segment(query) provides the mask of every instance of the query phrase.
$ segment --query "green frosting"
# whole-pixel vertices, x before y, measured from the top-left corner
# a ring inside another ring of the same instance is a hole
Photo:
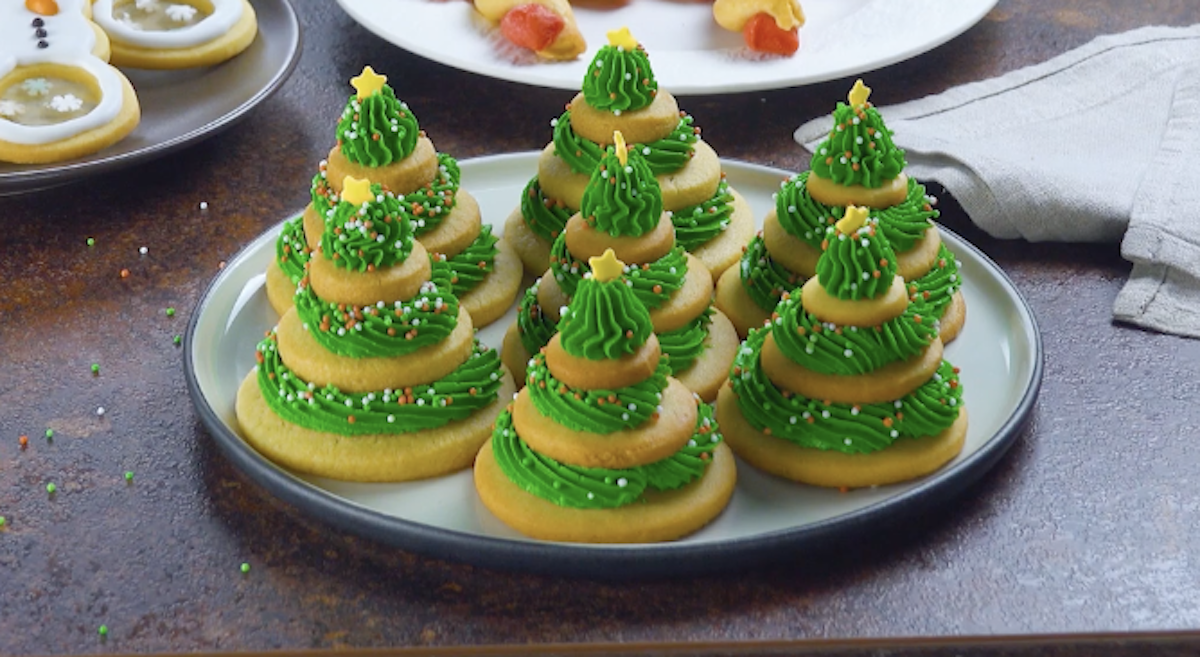
[[[527,372],[527,386],[532,401],[540,414],[569,429],[604,434],[637,428],[649,420],[660,408],[663,391],[667,386],[670,369],[663,358],[651,377],[632,385],[613,390],[604,389],[586,390],[569,387],[553,376],[545,364],[545,356],[539,352],[533,358]]]
[[[309,285],[302,285],[295,296],[294,301],[298,316],[308,331],[322,347],[336,354],[352,358],[388,357],[408,354],[424,347],[440,343],[456,328],[459,309],[458,299],[450,293],[449,270],[445,263],[435,261],[430,281],[425,283],[414,298],[388,304],[383,301],[363,307],[326,301],[318,298]]]
[[[413,249],[413,229],[396,197],[389,192],[383,192],[380,185],[372,184],[370,188],[375,198],[360,205],[339,201],[331,216],[327,218],[321,239],[322,255],[340,268],[362,272],[372,268],[378,269],[403,263]]]
[[[672,213],[671,217],[675,230],[677,244],[690,251],[712,240],[724,231],[731,220],[734,208],[734,197],[726,180],[722,177],[714,194],[711,198],[698,205],[683,208]]]
[[[438,153],[438,171],[433,181],[428,185],[413,192],[400,197],[401,202],[411,216],[417,238],[431,231],[438,226],[456,205],[461,175],[459,166],[455,158],[447,154]]]
[[[954,295],[961,287],[961,280],[958,269],[958,260],[944,243],[939,248],[938,257],[930,271],[919,278],[909,282],[910,305],[915,311],[928,317],[939,318],[944,314]]]
[[[871,218],[849,236],[832,227],[827,230],[827,247],[817,261],[816,275],[822,286],[831,295],[844,300],[872,299],[885,294],[891,285],[896,271],[896,256],[890,245],[877,228],[876,220]]]
[[[558,327],[562,347],[568,354],[593,361],[618,359],[639,350],[646,342],[653,331],[649,314],[622,277],[601,283],[589,275],[579,283],[568,309],[560,319]]]
[[[876,188],[899,175],[906,165],[904,151],[895,146],[891,138],[893,133],[885,125],[881,115],[869,103],[853,107],[839,102],[833,114],[835,124],[829,135],[818,147],[810,163],[810,168],[816,175],[842,185],[860,185],[870,188]]]
[[[614,148],[610,148],[598,167],[594,170],[582,196],[581,215],[592,227],[613,237],[626,236],[640,236],[656,228],[663,212],[661,190],[657,181],[641,155],[634,150],[629,151],[626,165],[621,165]]]
[[[855,375],[867,373],[893,362],[908,359],[922,352],[938,334],[937,316],[921,315],[923,309],[911,303],[901,315],[875,327],[840,326],[829,323],[822,323],[811,313],[805,311],[797,295],[792,295],[777,306],[774,327],[775,340],[781,351],[788,359],[812,371],[836,375]]]
[[[536,282],[525,291],[519,304],[517,319],[518,336],[527,352],[531,354],[536,354],[546,345],[557,331],[557,325],[543,311],[537,299],[540,282]]]
[[[751,240],[739,261],[739,270],[742,287],[754,303],[764,310],[769,312],[774,310],[785,292],[791,292],[804,284],[806,279],[798,274],[792,272],[774,261],[767,250],[761,234]]]
[[[708,309],[682,327],[673,331],[662,333],[658,335],[660,347],[670,367],[670,371],[673,376],[677,376],[692,367],[705,350],[705,341],[708,336],[714,310],[710,305]]]
[[[693,156],[695,143],[699,140],[699,128],[693,127],[693,118],[689,115],[681,113],[680,120],[668,135],[651,143],[637,145],[636,149],[643,155],[652,173],[659,175],[673,173],[683,168]],[[569,109],[552,122],[556,155],[565,161],[573,172],[591,175],[606,153],[602,146],[577,134],[572,128]]]
[[[826,206],[812,199],[807,190],[806,183],[810,172],[803,172],[787,181],[776,195],[776,214],[785,231],[818,249],[828,227],[844,215],[844,206]],[[905,202],[883,209],[871,209],[871,215],[879,220],[879,228],[897,253],[902,253],[911,249],[917,240],[921,240],[940,212],[933,207],[937,200],[927,195],[925,187],[909,177]]]
[[[498,251],[496,245],[499,239],[492,232],[492,225],[483,225],[476,239],[461,252],[445,260],[450,269],[450,279],[452,294],[460,296],[476,288],[494,269],[494,259]]]
[[[632,51],[620,46],[606,45],[599,50],[590,64],[582,82],[582,90],[585,99],[591,107],[602,110],[609,110],[617,114],[621,112],[641,109],[650,105],[657,93],[658,86],[646,52],[640,45]]]
[[[492,448],[498,466],[510,480],[527,492],[565,507],[592,509],[616,508],[638,502],[648,489],[661,491],[677,489],[703,476],[716,446],[722,439],[714,419],[711,407],[700,403],[695,434],[686,445],[673,455],[657,462],[625,469],[588,468],[562,463],[533,451],[515,432],[510,412],[504,411],[497,419],[492,436]]]
[[[350,96],[337,125],[336,133],[342,154],[350,161],[367,167],[381,167],[406,158],[414,149],[420,132],[417,120],[406,104],[398,100],[389,86],[385,85],[379,91],[361,100],[355,95]]]
[[[275,334],[271,333],[256,349],[260,363],[256,368],[257,381],[269,408],[287,422],[310,429],[347,436],[406,433],[440,427],[469,417],[497,400],[503,372],[499,354],[476,341],[473,353],[462,365],[440,380],[403,390],[386,390],[367,393],[344,393],[332,385],[319,387],[296,376],[282,361],[278,353]]]
[[[686,253],[682,247],[677,245],[659,260],[641,265],[627,264],[626,280],[641,303],[651,310],[664,305],[672,294],[682,286],[688,269]],[[561,235],[552,245],[550,269],[563,292],[569,297],[573,296],[584,273],[590,270],[589,266],[573,256],[566,245],[565,235]]]
[[[541,187],[537,176],[533,176],[527,184],[521,197],[520,209],[524,222],[536,235],[550,242],[557,238],[563,231],[568,221],[575,211],[560,200],[546,196]]]
[[[326,170],[323,165],[313,179],[310,191],[310,195],[313,208],[318,216],[324,219],[331,217],[338,201],[338,196],[328,183]]]
[[[962,402],[962,390],[956,369],[945,360],[931,379],[900,399],[890,402],[859,405],[823,402],[779,390],[762,371],[760,355],[763,341],[772,328],[753,329],[735,360],[730,380],[741,412],[752,427],[803,447],[852,453],[868,453],[887,448],[901,438],[919,438],[936,435],[951,425],[957,418]]]
[[[285,222],[279,236],[276,241],[276,262],[285,275],[294,283],[298,283],[303,278],[305,271],[305,266],[309,259],[311,251],[307,245],[304,232],[303,221],[303,214]]]

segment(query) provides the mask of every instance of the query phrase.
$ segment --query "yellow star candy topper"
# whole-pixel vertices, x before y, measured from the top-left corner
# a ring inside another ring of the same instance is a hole
[[[838,232],[848,235],[852,234],[863,226],[868,216],[868,212],[867,208],[850,205],[846,207],[843,218],[836,222],[836,228]]]
[[[635,50],[638,46],[638,42],[633,36],[627,26],[615,30],[611,30],[606,33],[610,45],[621,47],[627,50]]]
[[[625,264],[620,260],[616,258],[615,253],[612,248],[607,248],[601,256],[593,256],[589,258],[589,264],[592,269],[593,279],[599,282],[606,282],[620,277],[624,270]]]
[[[872,90],[864,84],[861,79],[857,79],[851,90],[848,94],[848,99],[852,107],[860,106],[866,104]]]
[[[351,85],[357,90],[357,98],[361,100],[379,91],[387,80],[386,76],[378,75],[370,66],[366,66],[360,75],[351,79]]]
[[[346,176],[343,181],[341,200],[357,206],[372,200],[376,197],[370,190],[370,181],[367,179],[357,179],[351,176]]]
[[[628,161],[628,149],[622,133],[619,131],[614,131],[613,138],[615,154],[622,166],[626,165]]]

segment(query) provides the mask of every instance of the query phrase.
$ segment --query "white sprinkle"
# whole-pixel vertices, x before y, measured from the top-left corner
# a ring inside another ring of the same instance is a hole
[[[139,253],[142,255],[146,255],[148,252],[148,248],[145,246],[143,246],[139,248]]]
[[[205,201],[201,201],[199,204],[199,209],[202,210],[207,210],[208,208],[208,203]]]
[[[96,413],[99,416],[103,416],[105,413],[105,408],[101,406],[97,408]]]

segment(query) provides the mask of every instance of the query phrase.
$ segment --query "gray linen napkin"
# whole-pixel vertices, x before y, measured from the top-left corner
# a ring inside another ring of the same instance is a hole
[[[1130,278],[1114,303],[1114,318],[1159,331],[1200,337],[1200,27],[1183,28],[1152,27],[1104,37],[1038,65],[906,103],[879,108],[898,145],[906,150],[909,176],[937,181],[951,191],[977,226],[996,237],[1048,241],[1122,241],[1122,255],[1134,264]],[[828,115],[799,126],[794,138],[812,151],[832,127]]]

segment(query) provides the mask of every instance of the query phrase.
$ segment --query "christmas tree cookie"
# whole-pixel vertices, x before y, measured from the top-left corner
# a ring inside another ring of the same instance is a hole
[[[717,400],[717,417],[730,447],[747,463],[776,475],[817,486],[849,488],[895,483],[929,474],[955,457],[962,449],[968,424],[957,369],[944,359],[936,319],[922,314],[927,306],[913,302],[898,271],[897,258],[876,218],[867,218],[868,209],[849,206],[843,218],[826,229],[815,276],[794,293],[784,295],[767,325],[751,331]]]
[[[416,237],[434,257],[446,262],[451,270],[450,287],[480,328],[496,320],[510,308],[519,291],[522,274],[521,262],[506,240],[493,235],[491,227],[483,225],[478,202],[465,190],[459,188],[460,170],[453,156],[437,152],[406,104],[398,100],[385,78],[368,67],[351,81],[357,92],[351,95],[337,125],[337,142],[312,181],[311,200],[303,215],[285,224],[277,243],[277,256],[267,272],[267,292],[273,306],[282,314],[290,304],[309,252],[315,247],[332,216],[342,190],[340,181],[347,175],[370,180],[396,195],[402,212],[413,224]]]
[[[699,258],[716,277],[734,264],[754,232],[754,219],[747,203],[725,180],[717,153],[701,138],[691,116],[680,111],[673,95],[659,88],[645,50],[624,28],[608,33],[610,43],[600,49],[589,66],[580,91],[554,123],[553,141],[545,147],[539,160],[537,175],[526,185],[519,205],[506,220],[505,235],[513,244],[530,274],[539,276],[548,266],[550,245],[562,233],[569,218],[578,210],[591,175],[602,159],[614,131],[621,131],[644,157],[661,186],[664,205],[676,227],[676,237],[683,248]]]
[[[622,273],[628,269],[610,249],[589,259],[591,272],[583,278],[554,338],[533,358],[525,387],[498,419],[490,441],[481,450],[475,464],[475,484],[482,501],[499,519],[526,535],[544,540],[608,543],[667,541],[692,533],[714,519],[729,502],[737,478],[733,456],[722,443],[710,407],[669,374],[650,316]]]
[[[766,320],[783,294],[813,275],[826,229],[842,217],[847,204],[869,207],[897,255],[898,274],[907,281],[912,302],[922,306],[924,316],[940,319],[942,341],[954,340],[966,319],[956,257],[943,243],[933,220],[937,218],[936,199],[927,195],[924,186],[904,175],[904,152],[894,145],[880,113],[867,100],[871,91],[858,80],[848,96],[849,104],[839,103],[833,115],[835,125],[812,159],[809,170],[787,180],[775,197],[775,206],[764,219],[763,230],[747,247],[739,263],[718,280],[716,305],[725,311],[743,336]]]
[[[738,343],[737,333],[723,313],[712,308],[712,276],[699,258],[685,251],[675,238],[677,229],[663,210],[663,196],[649,163],[637,147],[628,148],[619,130],[594,172],[581,199],[581,211],[572,216],[552,246],[552,267],[522,300],[517,320],[506,335],[503,352],[506,364],[519,367],[541,349],[559,319],[559,311],[575,293],[588,268],[589,259],[611,248],[628,265],[627,285],[648,311],[673,375],[706,400],[714,399],[733,359]]]
[[[363,179],[347,177],[307,263],[292,304],[257,349],[258,366],[245,378],[237,394],[236,411],[243,438],[263,455],[288,469],[339,479],[359,481],[398,481],[430,477],[468,467],[516,386],[496,353],[475,340],[472,320],[452,291],[452,270],[444,260],[431,258],[417,239],[403,198]]]

